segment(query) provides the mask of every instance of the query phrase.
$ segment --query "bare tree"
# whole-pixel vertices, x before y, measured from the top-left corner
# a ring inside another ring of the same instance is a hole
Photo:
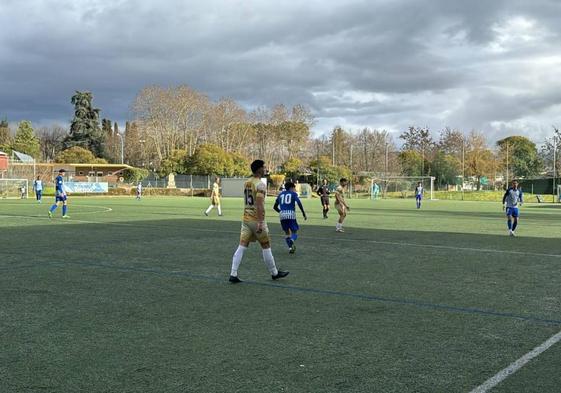
[[[42,127],[37,130],[37,135],[40,141],[41,151],[41,159],[46,162],[50,162],[54,161],[59,152],[65,148],[63,143],[65,138],[68,134],[68,130],[63,127],[59,125],[53,125],[48,127]]]

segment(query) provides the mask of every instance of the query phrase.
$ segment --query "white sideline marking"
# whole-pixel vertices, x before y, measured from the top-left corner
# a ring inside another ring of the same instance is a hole
[[[486,393],[500,383],[526,365],[530,361],[560,341],[561,341],[561,331],[535,348],[490,378],[481,385],[472,390],[470,393]]]
[[[71,213],[74,215],[86,215],[103,213],[110,212],[114,210],[112,208],[95,206],[93,205],[78,205],[75,207],[87,207],[100,208],[105,210],[98,210],[82,212],[79,211],[75,213]]]

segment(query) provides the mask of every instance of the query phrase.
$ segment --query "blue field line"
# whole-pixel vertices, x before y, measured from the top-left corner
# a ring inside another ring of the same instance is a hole
[[[248,280],[244,280],[241,284],[230,284],[226,278],[195,274],[183,271],[168,271],[151,268],[121,267],[102,264],[95,264],[84,262],[69,262],[63,263],[53,262],[51,266],[77,265],[87,267],[101,268],[125,272],[149,273],[167,276],[186,277],[192,279],[219,283],[232,286],[245,285],[249,285],[270,288],[286,289],[290,291],[349,298],[387,303],[412,306],[420,308],[493,317],[507,318],[549,325],[561,325],[561,320],[553,319],[547,319],[542,317],[522,315],[513,313],[467,307],[452,306],[443,304],[431,303],[409,299],[392,298],[375,295],[364,294],[340,291],[313,288],[299,287],[273,282],[260,282]]]

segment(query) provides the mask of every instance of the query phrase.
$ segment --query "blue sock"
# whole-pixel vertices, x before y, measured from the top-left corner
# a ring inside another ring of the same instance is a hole
[[[296,233],[293,233],[291,237],[291,238],[293,242],[297,240],[298,236]]]
[[[67,205],[63,205],[62,210],[63,217],[65,214],[66,216],[67,209]]]
[[[518,221],[517,220],[513,222],[512,227],[512,231],[516,231],[515,230],[517,226]]]
[[[51,213],[54,212],[55,209],[56,211],[57,205],[55,204],[51,206],[50,211]]]
[[[292,247],[293,242],[291,238],[292,237],[286,237],[285,240],[288,246],[288,247]]]
[[[512,230],[512,222],[509,218],[509,220],[507,220],[508,229],[511,230]]]

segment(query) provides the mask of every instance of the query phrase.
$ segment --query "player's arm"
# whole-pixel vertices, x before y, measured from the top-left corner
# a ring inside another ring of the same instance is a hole
[[[305,212],[302,204],[299,198],[297,196],[296,198],[296,202],[302,213],[305,220],[307,220],[307,216]]]
[[[341,193],[340,198],[342,204],[344,205],[347,210],[350,210],[350,208],[346,201],[343,193]]]
[[[505,206],[506,200],[507,197],[509,192],[508,189],[507,189],[502,199],[503,208]]]
[[[278,213],[280,213],[279,202],[279,197],[276,198],[278,199],[276,199],[274,204],[273,209],[274,210]]]
[[[317,191],[317,195],[321,197],[322,195],[323,197],[323,187],[319,187]]]
[[[524,202],[523,201],[523,193],[521,189],[519,193],[520,200],[520,204],[521,206]]]
[[[261,232],[263,228],[265,219],[265,210],[264,203],[266,190],[265,186],[261,184],[261,185],[257,187],[255,198],[255,203],[257,219],[257,232]]]

